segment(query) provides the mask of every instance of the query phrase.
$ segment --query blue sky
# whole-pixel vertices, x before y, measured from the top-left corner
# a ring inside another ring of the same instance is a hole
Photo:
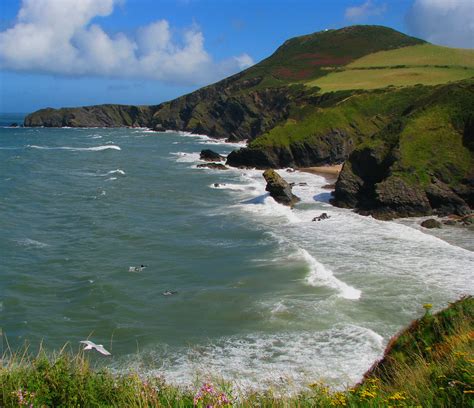
[[[474,30],[471,19],[474,14],[474,1],[468,0],[263,0],[1,0],[0,5],[0,112],[27,112],[44,107],[76,106],[103,103],[154,104],[170,99],[225,77],[267,57],[288,38],[329,28],[337,28],[352,24],[381,24],[440,44],[462,47],[473,47]]]

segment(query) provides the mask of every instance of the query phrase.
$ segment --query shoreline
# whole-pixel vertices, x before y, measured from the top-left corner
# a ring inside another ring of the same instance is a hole
[[[342,169],[343,164],[339,164],[335,165],[321,166],[306,167],[298,168],[295,170],[302,172],[313,174],[325,177],[329,181],[333,182],[337,181],[339,175]]]

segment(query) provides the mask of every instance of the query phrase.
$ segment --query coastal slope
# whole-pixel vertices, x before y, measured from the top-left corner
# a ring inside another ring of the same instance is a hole
[[[467,214],[473,206],[474,194],[474,51],[436,46],[386,27],[376,26],[353,26],[335,30],[328,30],[288,40],[268,58],[242,72],[174,100],[153,106],[104,105],[78,108],[44,109],[28,115],[25,120],[25,126],[144,126],[157,130],[189,131],[231,141],[249,140],[247,146],[228,155],[227,164],[236,167],[274,168],[322,166],[345,163],[336,186],[333,204],[385,219],[396,217],[432,214]]]

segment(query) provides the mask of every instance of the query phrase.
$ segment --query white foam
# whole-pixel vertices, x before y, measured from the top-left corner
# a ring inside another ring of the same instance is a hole
[[[125,171],[124,171],[120,169],[115,169],[117,170],[112,170],[107,173],[107,174],[111,174],[126,175]]]
[[[112,181],[117,180],[117,177],[111,177],[106,180],[107,181]]]
[[[235,147],[245,147],[247,144],[247,140],[243,140],[238,142],[227,142],[223,139],[213,138],[207,135],[201,134],[197,134],[189,132],[183,131],[166,131],[172,133],[176,133],[181,136],[194,138],[200,140],[197,144],[216,145],[221,145]]]
[[[108,145],[89,147],[71,147],[63,146],[57,147],[43,146],[31,145],[27,145],[28,148],[44,150],[57,150],[80,151],[92,151],[115,150],[121,150],[120,146],[114,145]]]
[[[35,248],[43,248],[49,246],[48,244],[35,240],[29,238],[25,238],[23,239],[19,239],[15,241],[21,246]]]
[[[383,351],[383,338],[369,328],[348,324],[317,332],[307,331],[299,333],[261,334],[253,334],[221,338],[211,344],[199,345],[191,349],[181,349],[171,352],[166,348],[146,350],[140,356],[134,355],[124,361],[126,369],[133,369],[148,375],[162,375],[168,383],[186,387],[194,386],[197,380],[214,379],[232,382],[236,394],[241,395],[273,388],[276,394],[289,395],[302,390],[314,381],[321,380],[337,388],[357,382],[374,361]]]
[[[200,154],[198,153],[175,152],[174,152],[170,153],[170,154],[177,157],[176,162],[188,163],[192,163],[199,162],[200,160]]]
[[[319,262],[304,249],[299,248],[296,255],[304,260],[307,264],[309,268],[309,272],[305,280],[308,285],[313,286],[326,286],[338,290],[341,297],[348,299],[355,300],[359,299],[361,295],[361,291],[350,286],[336,278],[332,271]]]

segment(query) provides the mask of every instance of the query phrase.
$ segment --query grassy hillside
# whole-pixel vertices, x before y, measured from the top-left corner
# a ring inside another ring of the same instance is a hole
[[[327,30],[291,39],[287,41],[271,56],[245,72],[243,80],[259,76],[263,76],[268,84],[272,83],[276,85],[290,82],[306,80],[326,75],[328,67],[339,67],[344,66],[359,58],[379,51],[396,49],[400,47],[423,44],[424,41],[411,37],[386,27],[378,26],[352,26],[336,30]]]
[[[123,406],[132,407],[232,407],[416,407],[472,407],[474,403],[474,352],[473,341],[474,319],[474,301],[470,296],[450,305],[446,309],[434,315],[430,313],[431,305],[425,305],[425,314],[391,340],[381,361],[374,364],[361,383],[338,391],[332,390],[319,382],[313,382],[305,392],[289,397],[276,396],[270,391],[263,393],[250,392],[244,395],[237,395],[229,383],[212,384],[206,383],[187,389],[180,389],[167,385],[161,377],[145,378],[137,373],[114,375],[107,369],[93,369],[84,353],[72,354],[63,350],[50,357],[43,350],[34,358],[26,350],[13,356],[7,352],[4,356],[4,365],[0,367],[0,407],[80,406],[89,407]]]
[[[474,77],[474,50],[449,48],[427,44],[422,44],[369,54],[353,61],[345,66],[337,69],[328,70],[326,75],[314,80],[307,81],[305,85],[319,87],[321,93],[352,89],[373,89],[391,86],[399,87],[404,86],[412,86],[417,84],[434,85],[461,80]]]

